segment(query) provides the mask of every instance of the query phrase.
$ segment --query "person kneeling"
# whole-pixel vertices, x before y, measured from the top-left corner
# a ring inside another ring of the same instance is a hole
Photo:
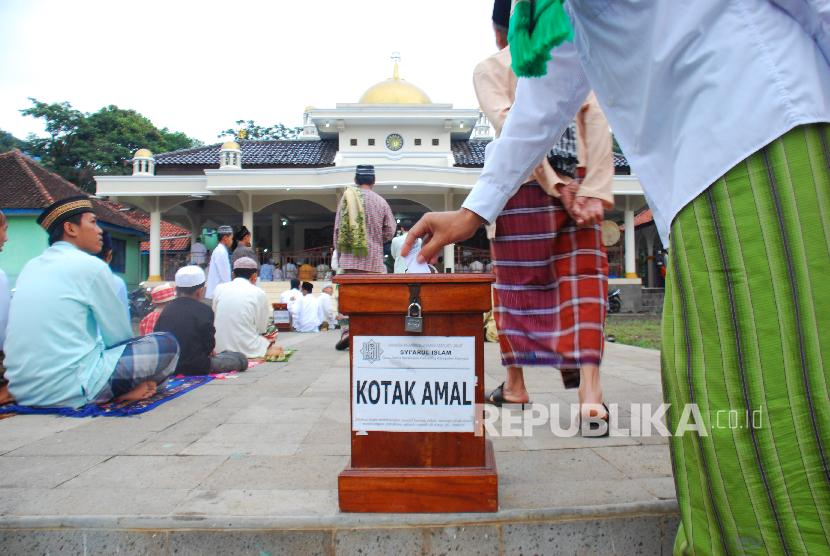
[[[204,272],[199,266],[191,265],[180,268],[176,273],[175,278],[177,298],[167,304],[164,308],[155,326],[155,331],[171,332],[179,341],[181,353],[175,373],[187,375],[198,375],[247,370],[248,366],[247,358],[244,354],[233,351],[214,352],[215,344],[214,314],[212,309],[203,302],[206,289],[206,277]]]
[[[213,300],[213,309],[215,314],[216,342],[216,349],[237,351],[249,358],[261,358],[276,354],[281,350],[274,345],[273,340],[262,335],[267,330],[271,309],[265,292],[256,285],[258,275],[257,262],[247,256],[234,261],[233,268],[234,278],[231,282],[217,286]]]
[[[172,334],[160,333],[134,338],[127,314],[116,293],[109,267],[94,255],[101,251],[102,235],[90,198],[77,196],[58,201],[46,208],[36,221],[48,232],[50,246],[40,255],[27,263],[18,277],[16,292],[10,307],[10,321],[5,347],[8,388],[18,404],[45,407],[68,406],[77,408],[89,403],[136,400],[150,397],[175,369],[179,355],[178,343]]]

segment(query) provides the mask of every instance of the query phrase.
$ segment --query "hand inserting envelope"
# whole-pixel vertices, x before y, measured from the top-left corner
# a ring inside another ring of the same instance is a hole
[[[406,266],[406,273],[431,273],[432,271],[430,267],[426,262],[420,264],[417,260],[417,256],[420,251],[421,243],[419,240],[412,248],[409,254],[404,259]]]

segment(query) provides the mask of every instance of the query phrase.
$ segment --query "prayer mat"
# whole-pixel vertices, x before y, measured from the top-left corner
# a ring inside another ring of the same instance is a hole
[[[0,414],[52,414],[70,417],[96,417],[100,416],[113,417],[123,417],[141,414],[180,396],[213,380],[212,376],[190,376],[186,377],[169,379],[157,390],[156,394],[144,400],[127,402],[98,404],[88,404],[77,409],[66,407],[55,407],[49,408],[31,407],[12,404],[0,406]]]
[[[256,359],[254,360],[249,360],[248,366],[248,370],[254,367],[259,365],[264,362],[263,359]]]

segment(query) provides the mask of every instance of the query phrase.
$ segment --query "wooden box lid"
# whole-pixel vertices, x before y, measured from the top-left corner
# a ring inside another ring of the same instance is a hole
[[[410,284],[417,284],[420,288],[420,303],[424,314],[449,313],[482,313],[491,310],[491,285],[495,280],[494,274],[348,274],[336,276],[333,281],[340,286],[338,292],[339,297],[338,306],[341,313],[351,315],[363,313],[382,313],[405,314],[410,304]]]

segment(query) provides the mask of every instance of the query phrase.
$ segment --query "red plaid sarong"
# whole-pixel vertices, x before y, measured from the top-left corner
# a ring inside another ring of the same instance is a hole
[[[154,332],[154,328],[162,312],[159,308],[146,315],[140,322],[139,327],[139,334],[143,336]]]
[[[503,366],[548,365],[564,369],[578,368],[585,364],[600,364],[604,345],[604,326],[607,302],[607,281],[608,265],[599,225],[578,228],[559,200],[546,194],[535,181],[523,185],[507,204],[497,220],[495,238],[490,242],[496,282],[494,289],[494,314],[498,330]]]

